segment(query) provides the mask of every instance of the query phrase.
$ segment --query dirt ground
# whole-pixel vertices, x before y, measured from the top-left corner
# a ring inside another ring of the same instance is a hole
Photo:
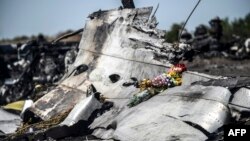
[[[185,63],[187,66],[188,70],[200,72],[213,75],[228,76],[236,77],[239,76],[243,76],[250,77],[250,59],[244,60],[234,60],[226,58],[205,58],[197,57],[191,62],[185,62]]]

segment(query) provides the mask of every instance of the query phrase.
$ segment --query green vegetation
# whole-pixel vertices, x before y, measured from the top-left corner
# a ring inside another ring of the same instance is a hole
[[[4,39],[0,40],[0,45],[3,44],[12,44],[25,43],[30,40],[34,40],[38,38],[39,36],[43,36],[45,35],[40,34],[36,36],[35,35],[29,36],[31,37],[27,36],[23,35],[24,36],[19,36],[15,37],[12,39]],[[45,36],[46,39],[49,38]]]
[[[73,32],[73,30],[65,30],[67,31],[59,32],[57,35],[53,36],[48,36],[41,34],[41,33],[37,35],[28,36],[22,35],[24,36],[19,36],[15,37],[12,39],[4,39],[0,40],[0,45],[7,44],[15,44],[22,43],[20,44],[26,43],[31,40],[35,40],[39,38],[39,37],[43,37],[45,40],[50,41],[54,40],[54,39],[62,36],[69,33]],[[64,41],[80,41],[81,35],[77,35],[79,36],[70,37],[72,38],[68,38]]]
[[[233,34],[237,35],[243,38],[249,38],[250,36],[250,13],[243,18],[234,19],[231,23],[228,18],[221,19],[222,21],[223,30],[223,34],[222,41],[227,41],[231,39]],[[166,41],[169,42],[174,43],[172,42],[177,42],[178,38],[179,31],[181,28],[183,23],[175,23],[170,27],[172,28],[168,31],[167,32],[165,38],[166,36]]]
[[[223,38],[224,40],[228,40],[231,39],[233,34],[238,35],[241,37],[245,38],[249,38],[250,36],[250,13],[248,14],[243,18],[235,19],[234,21],[230,22],[229,22],[228,18],[226,18],[222,20],[223,32]]]
[[[177,41],[178,39],[178,35],[180,30],[181,30],[183,23],[179,24],[178,23],[174,23],[171,27],[170,32],[169,30],[165,36],[166,40],[166,41],[172,43]]]

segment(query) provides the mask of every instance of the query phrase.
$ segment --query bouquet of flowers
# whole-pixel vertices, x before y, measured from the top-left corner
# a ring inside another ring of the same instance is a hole
[[[166,72],[153,78],[152,80],[148,79],[144,79],[139,83],[140,91],[139,93],[134,95],[131,99],[128,105],[130,107],[132,107],[142,102],[147,100],[153,96],[169,88],[181,85],[182,81],[182,73],[187,70],[185,65],[183,64],[176,64],[178,65],[174,65]]]

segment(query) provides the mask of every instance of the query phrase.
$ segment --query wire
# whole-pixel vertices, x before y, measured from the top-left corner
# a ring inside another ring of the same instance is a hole
[[[178,38],[178,42],[180,42],[180,38],[183,31],[188,21],[197,7],[201,1],[202,0],[199,0],[189,15],[184,24],[182,27],[181,31]]]
[[[135,62],[146,64],[151,65],[163,67],[170,68],[170,66],[163,65],[157,64],[146,62],[141,61],[132,59],[125,58],[117,56],[110,55],[97,52],[85,49],[81,49],[81,50],[89,52],[97,55],[101,56],[101,55],[110,57],[119,59],[124,60]]]

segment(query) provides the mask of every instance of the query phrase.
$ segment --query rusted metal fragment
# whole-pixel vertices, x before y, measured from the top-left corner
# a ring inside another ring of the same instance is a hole
[[[70,110],[80,101],[86,97],[86,92],[77,89],[73,89],[69,87],[65,86],[58,86],[47,94],[34,103],[30,110],[31,111],[35,113],[41,118],[44,120],[47,120],[58,115],[62,113],[68,112]]]

